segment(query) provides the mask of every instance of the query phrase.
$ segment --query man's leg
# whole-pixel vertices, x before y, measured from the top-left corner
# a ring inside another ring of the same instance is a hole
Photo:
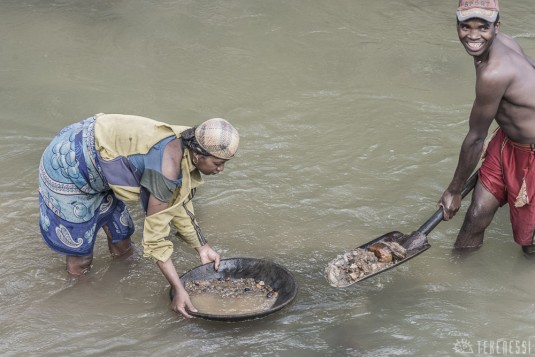
[[[74,276],[79,276],[87,274],[90,270],[93,258],[93,254],[85,256],[66,256],[66,269],[68,273]]]
[[[131,254],[132,248],[131,238],[129,237],[115,243],[112,242],[112,236],[110,231],[107,225],[103,225],[103,229],[107,237],[109,250],[113,258],[114,257],[127,256]]]
[[[497,199],[478,182],[474,190],[471,203],[468,209],[462,226],[460,230],[456,241],[454,245],[454,249],[477,249],[482,245],[484,237],[484,233],[486,229],[490,224],[496,212],[500,205]]]

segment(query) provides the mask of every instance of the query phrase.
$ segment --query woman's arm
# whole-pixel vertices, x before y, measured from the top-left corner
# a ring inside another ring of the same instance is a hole
[[[186,308],[193,312],[197,311],[191,302],[189,295],[183,286],[178,275],[175,267],[170,257],[166,262],[157,261],[157,264],[163,274],[170,284],[174,291],[174,295],[173,300],[171,304],[171,309],[176,312],[180,313],[184,316],[188,318],[193,317],[187,312]]]
[[[181,314],[185,317],[189,318],[193,317],[187,312],[186,308],[193,312],[197,311],[190,301],[189,295],[183,286],[170,256],[166,261],[157,260],[157,264],[160,270],[174,291],[174,296],[171,305],[171,310]],[[147,215],[149,217],[158,213],[167,208],[168,204],[159,200],[151,195],[148,200]]]

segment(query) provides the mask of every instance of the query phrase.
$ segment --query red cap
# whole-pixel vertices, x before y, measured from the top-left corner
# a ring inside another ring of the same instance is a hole
[[[460,0],[459,5],[457,9],[457,17],[459,21],[465,21],[472,18],[478,18],[483,19],[489,22],[495,22],[497,18],[499,11],[499,0]]]

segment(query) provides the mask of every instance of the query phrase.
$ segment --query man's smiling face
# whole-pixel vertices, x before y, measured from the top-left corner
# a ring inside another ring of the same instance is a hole
[[[499,27],[499,23],[494,24],[479,18],[474,18],[468,20],[459,22],[457,26],[458,34],[459,38],[469,55],[478,58],[487,53],[498,32]]]

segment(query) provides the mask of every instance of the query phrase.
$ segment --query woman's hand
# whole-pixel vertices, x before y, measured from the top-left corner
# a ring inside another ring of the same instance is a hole
[[[191,302],[188,294],[185,289],[179,287],[175,292],[170,308],[174,311],[181,314],[188,319],[193,317],[187,312],[186,308],[193,312],[197,312],[197,311]]]
[[[191,302],[188,294],[180,280],[180,279],[171,259],[168,259],[166,262],[158,261],[157,264],[160,269],[165,277],[168,281],[173,289],[174,293],[173,299],[171,303],[170,309],[176,312],[181,314],[187,318],[193,317],[187,312],[186,308],[188,308],[190,311],[197,312],[197,311]]]
[[[197,248],[196,249],[200,257],[201,263],[204,264],[211,262],[214,262],[214,269],[217,271],[219,267],[220,261],[220,255],[212,249],[209,245],[210,244],[206,244],[201,247]]]

